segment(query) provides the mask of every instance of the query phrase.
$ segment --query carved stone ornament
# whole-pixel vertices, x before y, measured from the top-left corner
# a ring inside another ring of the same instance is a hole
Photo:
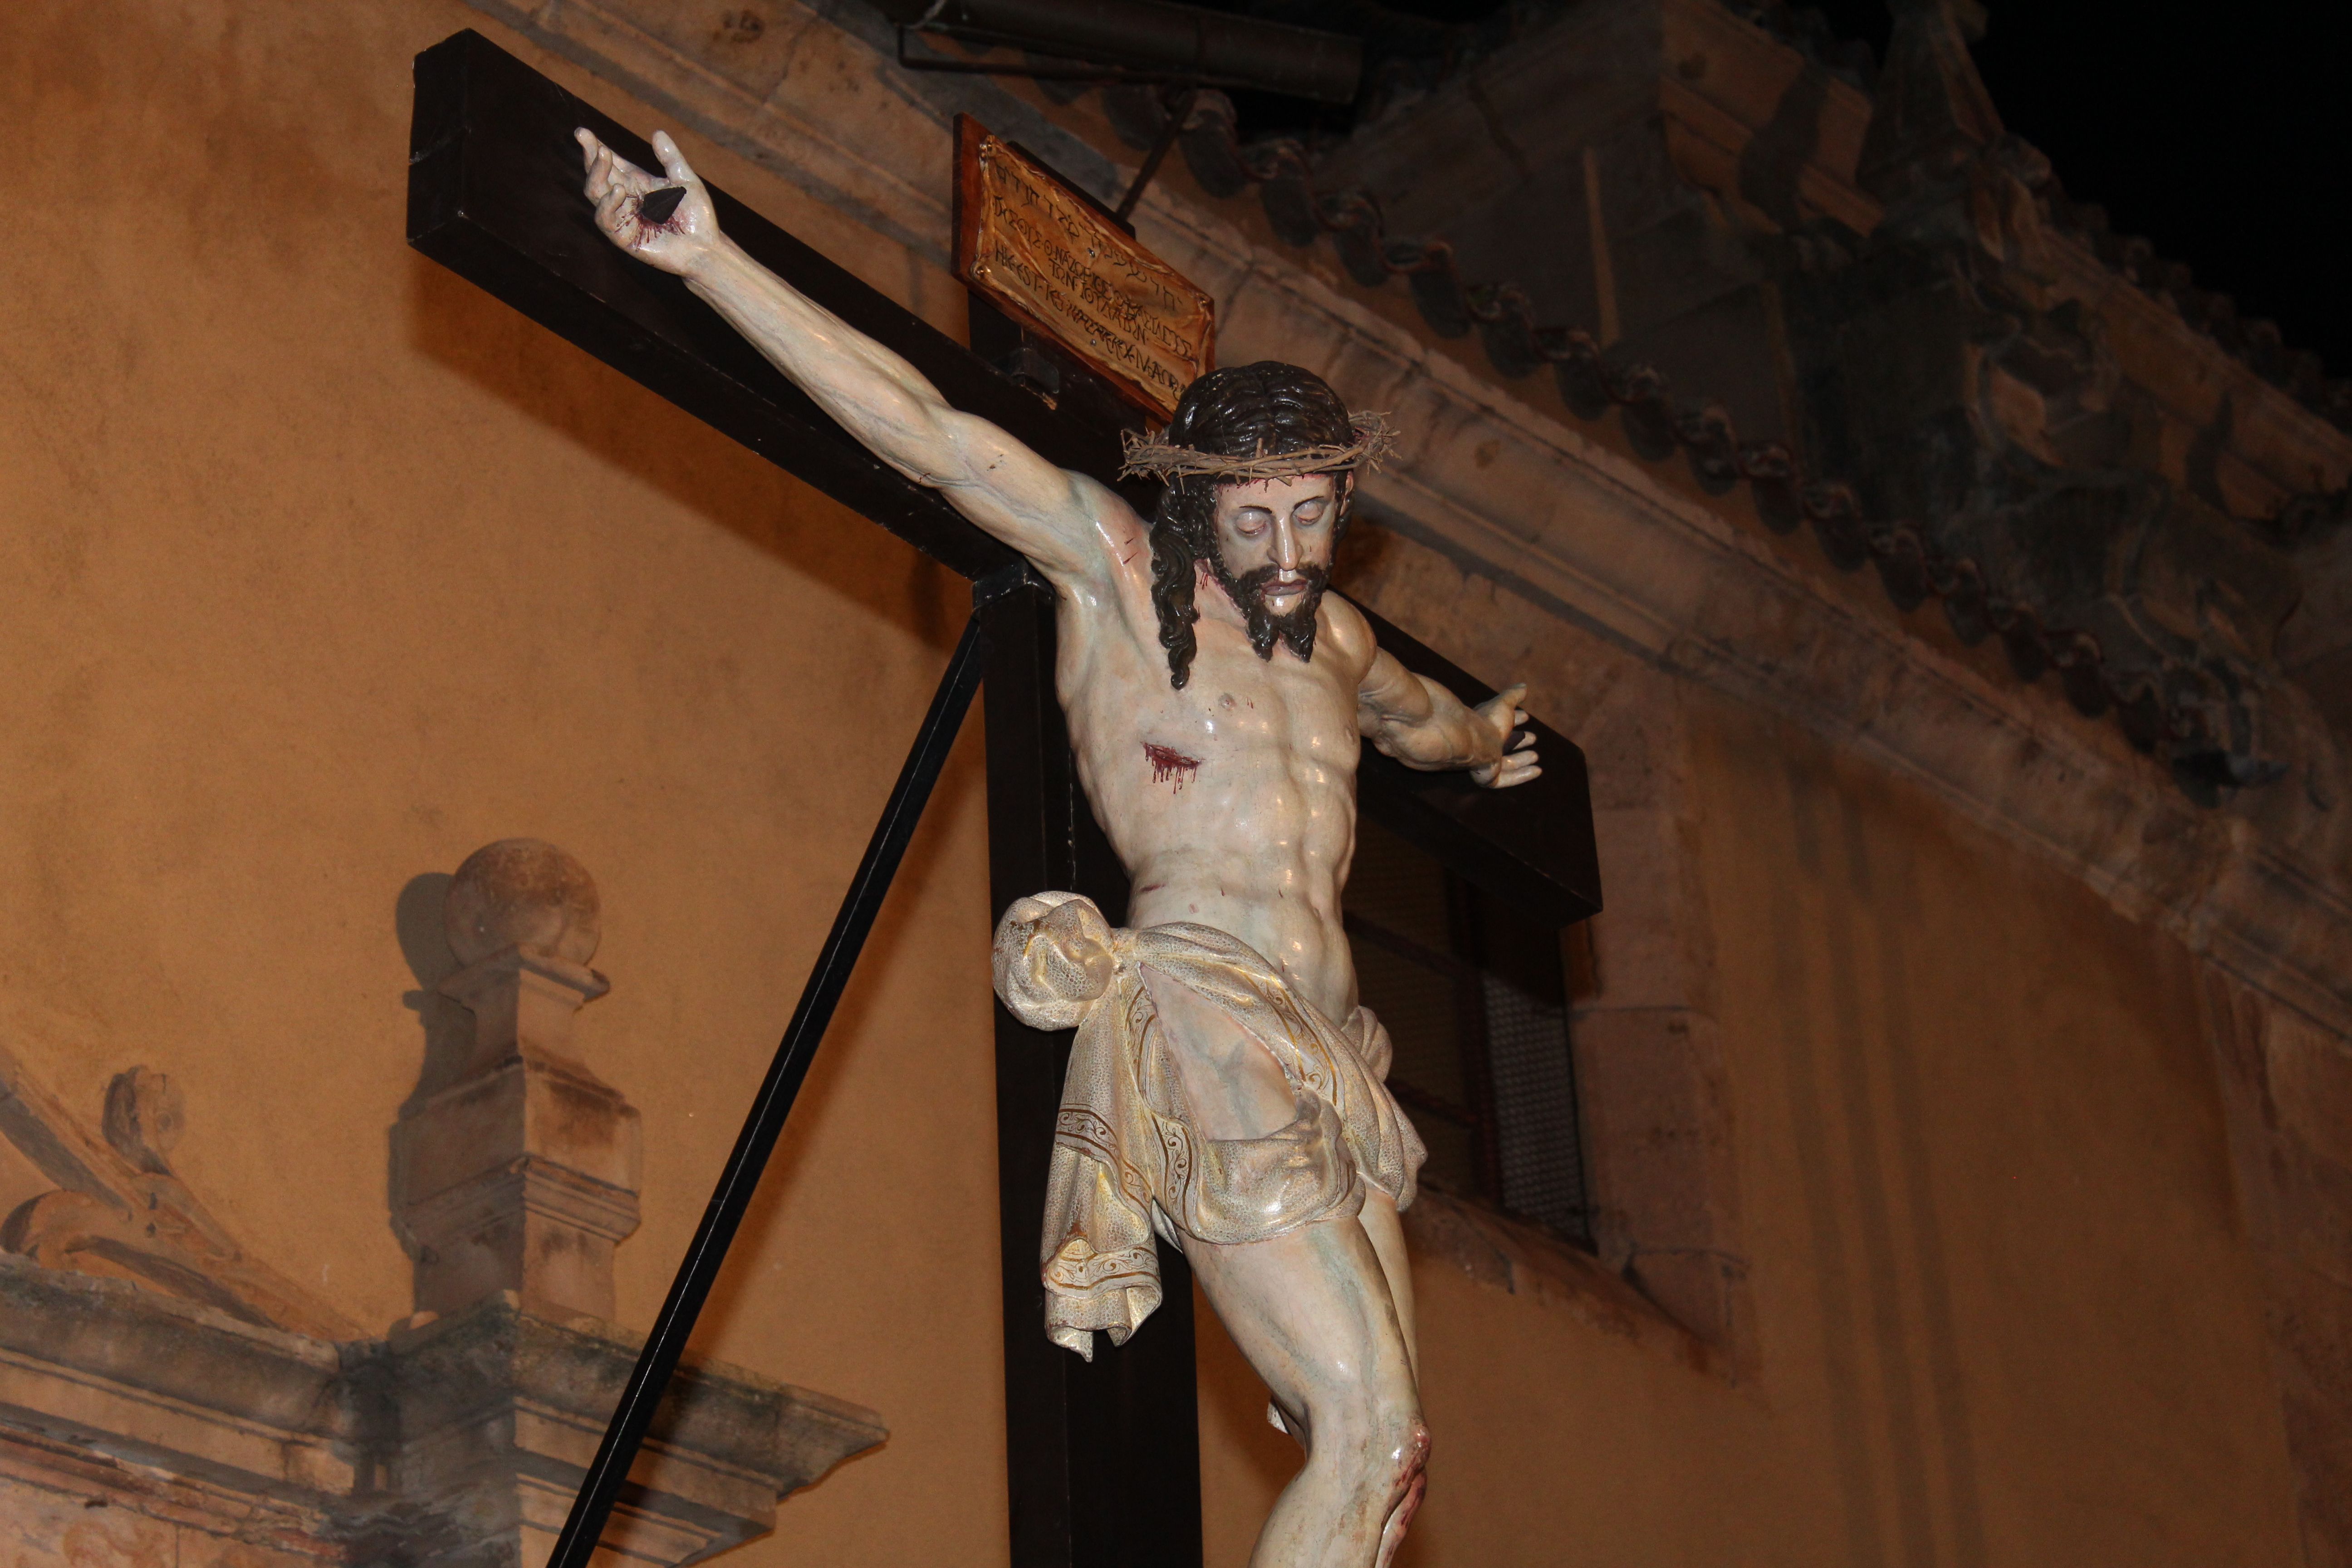
[[[169,1157],[184,1122],[183,1098],[166,1076],[138,1067],[115,1076],[108,1091],[101,1121],[103,1137],[96,1136],[4,1046],[0,1046],[0,1131],[58,1187],[22,1204],[0,1224],[0,1248],[47,1267],[133,1280],[147,1288],[217,1309],[241,1321],[331,1340],[356,1337],[358,1330],[348,1319],[248,1253],[172,1172]]]
[[[166,1076],[135,1068],[113,1079],[95,1132],[0,1046],[0,1132],[57,1186],[19,1205],[1,1226],[0,1361],[0,1516],[25,1561],[79,1561],[88,1509],[108,1508],[109,1539],[152,1542],[155,1554],[121,1561],[310,1562],[457,1568],[544,1561],[642,1344],[611,1316],[613,1249],[638,1223],[638,1114],[578,1058],[570,1037],[575,1014],[610,984],[586,964],[598,943],[598,898],[585,868],[552,845],[516,838],[478,851],[452,879],[443,912],[451,951],[463,965],[441,989],[474,1015],[460,1060],[427,1065],[430,1089],[411,1100],[394,1131],[395,1227],[415,1258],[418,1311],[378,1340],[247,1252],[171,1171],[184,1121],[183,1098]],[[671,1385],[604,1542],[628,1562],[696,1562],[773,1529],[779,1500],[887,1436],[874,1411],[718,1363],[689,1363]]]

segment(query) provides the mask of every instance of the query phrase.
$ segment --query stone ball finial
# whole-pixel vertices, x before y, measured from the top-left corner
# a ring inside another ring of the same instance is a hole
[[[599,897],[592,877],[575,858],[553,845],[532,838],[508,838],[485,846],[469,856],[457,869],[444,900],[445,928],[451,949],[462,964],[470,965],[509,946],[521,945],[543,950],[572,963],[586,965],[593,955],[601,935]]]

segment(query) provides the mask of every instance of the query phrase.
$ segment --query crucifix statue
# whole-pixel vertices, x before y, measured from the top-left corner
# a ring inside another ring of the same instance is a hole
[[[1045,890],[1012,905],[996,933],[995,982],[1007,1006],[1034,1027],[1078,1027],[1058,1118],[1042,1251],[1048,1336],[1085,1356],[1097,1331],[1122,1342],[1160,1302],[1155,1237],[1181,1247],[1231,1334],[1273,1393],[1269,1415],[1307,1454],[1258,1539],[1256,1568],[1364,1568],[1391,1562],[1421,1499],[1429,1439],[1418,1397],[1412,1293],[1398,1211],[1411,1203],[1423,1147],[1383,1084],[1390,1050],[1385,1030],[1359,1000],[1340,905],[1354,844],[1356,773],[1362,742],[1416,770],[1462,769],[1490,789],[1527,783],[1540,773],[1516,686],[1475,709],[1381,649],[1366,616],[1326,586],[1360,471],[1380,459],[1390,436],[1378,416],[1353,415],[1314,374],[1271,362],[1211,372],[1188,387],[1163,433],[1128,442],[1127,468],[1166,487],[1150,521],[1098,479],[1055,466],[985,418],[956,409],[907,361],[814,303],[730,241],[701,184],[666,134],[654,138],[659,177],[629,163],[580,131],[598,227],[629,255],[678,277],[861,444],[1025,558],[1056,592],[1057,686],[1085,792],[1133,885],[1125,930],[1077,894]]]

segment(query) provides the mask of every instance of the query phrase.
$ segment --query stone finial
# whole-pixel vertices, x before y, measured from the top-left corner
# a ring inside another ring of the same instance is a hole
[[[601,938],[601,905],[595,884],[584,867],[562,848],[541,840],[520,837],[499,840],[476,850],[458,867],[444,899],[444,928],[454,954],[465,967],[439,986],[477,1016],[477,1054],[532,1053],[569,1057],[572,1022],[580,1007],[604,994],[609,983],[587,965]]]
[[[504,1290],[542,1311],[610,1317],[614,1248],[637,1226],[641,1152],[637,1111],[578,1058],[571,1040],[576,1014],[610,986],[588,963],[600,940],[600,905],[594,883],[582,864],[552,844],[518,837],[487,845],[463,861],[444,899],[444,925],[453,952],[464,966],[438,988],[474,1014],[474,1044],[454,1082],[404,1109],[394,1135],[395,1226],[415,1260],[415,1300],[419,1310],[446,1314]]]
[[[443,918],[450,947],[461,964],[472,965],[506,948],[521,947],[551,953],[571,963],[584,965],[593,958],[602,934],[599,892],[584,867],[560,847],[534,838],[509,838],[491,843],[472,853],[459,867],[446,895]]]
[[[1979,0],[1890,0],[1894,26],[1857,171],[1857,184],[1891,206],[1956,178],[1979,150],[2002,136],[2002,123],[1969,53],[1969,44],[1984,34],[1987,15]]]

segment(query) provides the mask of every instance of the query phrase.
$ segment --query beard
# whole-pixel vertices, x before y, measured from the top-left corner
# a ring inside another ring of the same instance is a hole
[[[1317,613],[1328,583],[1328,568],[1306,564],[1294,568],[1294,576],[1306,584],[1306,596],[1295,609],[1279,615],[1270,610],[1265,602],[1266,590],[1282,570],[1270,563],[1237,576],[1229,573],[1219,555],[1212,553],[1208,562],[1213,575],[1244,615],[1250,644],[1261,659],[1270,661],[1277,640],[1303,662],[1311,661],[1317,633]]]

